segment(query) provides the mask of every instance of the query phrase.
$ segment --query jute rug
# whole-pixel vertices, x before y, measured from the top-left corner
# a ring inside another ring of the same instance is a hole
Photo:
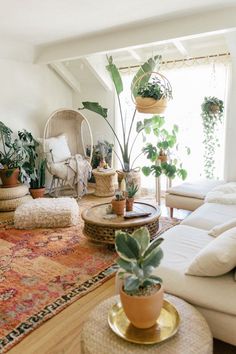
[[[0,344],[0,353],[4,353],[37,327],[75,301],[100,285],[113,276],[116,269],[114,262],[116,258],[116,252],[108,247],[90,243],[82,233],[82,222],[78,226],[69,228],[57,229],[17,230],[10,225],[5,225],[0,228]],[[161,218],[160,233],[178,223],[177,219]]]

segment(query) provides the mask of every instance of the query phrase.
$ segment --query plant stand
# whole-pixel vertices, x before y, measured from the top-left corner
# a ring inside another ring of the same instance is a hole
[[[96,184],[95,196],[101,197],[105,197],[112,196],[115,194],[116,176],[116,171],[112,169],[101,171],[95,169],[92,171],[95,178]]]
[[[155,178],[155,195],[156,201],[158,205],[161,205],[161,176]],[[172,185],[172,180],[170,178],[166,177],[166,190],[168,190]],[[155,164],[159,167],[162,161],[159,159],[158,159]]]

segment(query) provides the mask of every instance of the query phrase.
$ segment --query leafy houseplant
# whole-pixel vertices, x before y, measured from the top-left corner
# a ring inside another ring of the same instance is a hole
[[[18,183],[18,177],[21,182],[27,181],[28,177],[28,163],[36,158],[36,147],[38,144],[30,132],[26,131],[27,130],[18,131],[18,136],[14,138],[12,130],[8,127],[2,122],[0,122],[0,137],[2,144],[2,149],[0,152],[0,164],[2,165],[2,169],[0,171],[2,181],[5,186],[9,187],[9,178],[13,179],[14,174],[16,178],[13,182],[13,186]]]
[[[30,166],[32,167],[30,177],[30,192],[33,198],[38,198],[43,196],[45,192],[45,177],[46,163],[46,159],[42,160],[39,160],[38,164],[36,165]]]
[[[132,211],[133,209],[134,197],[137,192],[138,192],[139,187],[132,182],[129,184],[128,182],[127,186],[127,190],[126,207],[126,211]]]
[[[222,122],[224,107],[223,101],[215,97],[205,97],[203,102],[201,106],[202,112],[201,114],[203,126],[204,140],[203,139],[204,149],[204,168],[205,176],[210,179],[216,177],[214,176],[215,168],[215,157],[216,149],[219,145],[219,141],[218,134]]]
[[[182,163],[179,163],[178,159],[172,156],[177,150],[178,147],[177,142],[178,125],[174,125],[171,132],[164,128],[165,121],[164,117],[158,116],[156,115],[151,118],[144,121],[144,130],[147,135],[153,132],[157,139],[156,145],[149,143],[142,149],[148,160],[150,160],[153,164],[150,166],[145,166],[141,169],[145,176],[148,176],[152,173],[155,177],[159,177],[162,174],[166,175],[168,178],[173,179],[177,175],[184,180],[187,176],[187,171],[182,168]],[[190,153],[190,149],[186,147],[188,155]],[[162,163],[158,164],[158,159]]]
[[[121,122],[122,129],[122,133],[121,137],[117,135],[115,130],[107,118],[107,109],[102,107],[96,102],[82,102],[83,107],[78,109],[86,109],[94,112],[103,117],[114,135],[116,141],[117,141],[119,152],[113,150],[120,162],[122,170],[127,173],[133,170],[134,163],[138,156],[136,156],[131,162],[131,156],[137,137],[144,128],[139,125],[136,126],[136,133],[135,138],[131,139],[133,129],[135,129],[135,124],[136,108],[135,108],[130,122],[128,122],[124,111],[121,105],[121,97],[123,90],[123,84],[121,76],[119,70],[113,62],[113,58],[108,56],[108,64],[106,67],[107,71],[109,72],[114,85],[118,101],[119,110]],[[133,79],[131,86],[132,93],[135,97],[138,93],[134,84],[137,80],[141,79],[139,83],[143,85],[150,79],[151,73],[156,67],[159,63],[161,58],[160,56],[156,56],[149,59],[142,65],[137,73]],[[144,73],[146,77],[142,77]]]
[[[121,269],[119,276],[123,281],[123,285],[120,290],[120,294],[121,302],[127,317],[135,327],[142,328],[148,328],[154,325],[160,313],[163,302],[163,295],[162,278],[152,274],[154,269],[158,267],[163,257],[163,251],[159,246],[163,240],[162,238],[158,238],[150,243],[150,235],[148,230],[145,226],[130,234],[120,231],[116,231],[115,242],[116,250],[119,256],[117,262]]]

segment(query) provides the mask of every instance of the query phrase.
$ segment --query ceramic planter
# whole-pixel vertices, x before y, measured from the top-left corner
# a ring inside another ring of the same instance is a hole
[[[134,326],[138,328],[149,328],[153,326],[158,318],[160,314],[163,304],[163,300],[164,292],[163,285],[160,284],[160,286],[154,294],[146,296],[131,296],[127,294],[121,288],[120,293],[120,297],[123,308],[125,313],[127,317]]]
[[[45,188],[30,188],[29,190],[31,195],[34,198],[32,199],[41,198],[43,197],[45,192]]]
[[[125,215],[124,214],[124,212],[126,200],[125,199],[123,200],[117,200],[113,199],[112,202],[112,206],[113,212],[119,216]]]
[[[16,186],[20,184],[19,179],[18,181],[20,171],[19,168],[14,168],[16,169],[1,169],[0,171],[0,175],[2,182],[2,187],[7,188],[15,187]]]
[[[159,100],[153,99],[155,98],[137,96],[135,99],[136,103],[136,108],[138,112],[145,113],[155,113],[159,114],[164,112],[167,106],[167,100],[166,98],[162,98]]]
[[[127,198],[126,201],[126,211],[133,211],[133,207],[134,199],[133,197],[131,198]]]

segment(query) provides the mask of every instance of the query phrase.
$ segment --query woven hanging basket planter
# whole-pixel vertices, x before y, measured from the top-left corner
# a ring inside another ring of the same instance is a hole
[[[144,97],[138,96],[135,98],[136,104],[136,108],[138,112],[143,113],[157,113],[159,114],[164,112],[167,106],[167,99],[165,98],[161,98],[160,100],[156,100],[152,98],[148,97]]]
[[[172,88],[170,83],[167,78],[163,75],[157,72],[148,72],[139,77],[137,81],[134,84],[134,86],[142,88],[141,80],[149,74],[150,78],[154,75],[153,83],[150,83],[150,85],[156,85],[160,87],[160,93],[161,97],[157,99],[153,97],[148,97],[148,93],[142,94],[138,93],[135,98],[132,91],[132,98],[138,112],[143,113],[160,114],[164,112],[167,106],[169,98],[172,98]],[[145,83],[149,85],[149,82]]]

